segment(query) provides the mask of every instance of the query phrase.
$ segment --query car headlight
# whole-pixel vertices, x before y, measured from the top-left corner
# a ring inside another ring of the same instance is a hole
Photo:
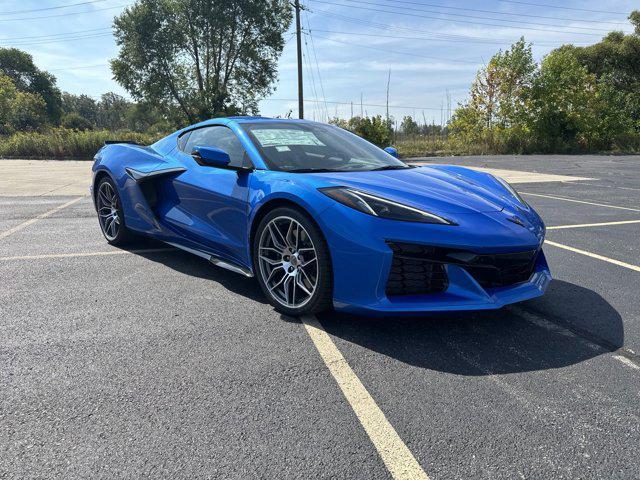
[[[323,193],[338,202],[355,209],[363,213],[382,218],[404,221],[416,222],[433,224],[456,225],[455,223],[439,216],[410,206],[405,205],[348,187],[328,187],[318,189]]]
[[[498,176],[492,175],[495,180],[499,183],[514,197],[521,203],[524,205],[528,205],[527,203],[520,195],[515,189],[512,185],[502,178]]]

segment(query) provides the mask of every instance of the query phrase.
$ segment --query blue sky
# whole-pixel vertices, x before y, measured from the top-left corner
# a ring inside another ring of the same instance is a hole
[[[492,0],[482,1],[460,0],[302,0],[306,9],[301,20],[305,29],[305,97],[321,101],[306,103],[306,117],[321,120],[335,116],[350,117],[352,101],[354,114],[359,114],[361,95],[365,114],[384,114],[387,77],[390,68],[390,113],[399,120],[404,115],[413,115],[417,120],[437,123],[464,98],[478,68],[498,50],[506,48],[522,35],[534,45],[534,56],[538,59],[562,43],[587,44],[595,42],[609,30],[632,31],[625,18],[637,2],[625,0],[589,0],[556,2],[552,0]],[[128,95],[112,78],[107,61],[117,55],[117,48],[110,32],[112,18],[134,2],[125,0],[22,0],[0,2],[0,45],[20,48],[32,54],[38,66],[55,74],[61,89],[77,94],[85,93],[95,97],[107,91]],[[297,88],[295,40],[287,33],[288,42],[279,63],[279,81],[272,97],[261,102],[261,114],[266,115],[285,115],[290,108],[295,116]]]

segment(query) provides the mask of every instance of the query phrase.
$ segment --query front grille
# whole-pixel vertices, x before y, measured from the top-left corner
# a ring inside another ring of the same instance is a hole
[[[386,296],[414,295],[443,292],[448,287],[448,278],[443,264],[430,261],[415,254],[415,246],[408,244],[398,244],[388,243],[394,252],[392,264],[386,287]]]
[[[448,286],[448,278],[445,268],[445,264],[453,264],[461,266],[484,288],[493,288],[513,285],[527,281],[532,275],[539,250],[502,254],[479,254],[469,251],[397,242],[387,242],[393,253],[393,261],[386,288],[387,295],[405,295],[444,292]]]
[[[525,252],[502,254],[477,255],[474,259],[464,266],[468,273],[484,288],[491,288],[514,285],[520,283],[526,282],[532,275],[538,252],[534,250]]]

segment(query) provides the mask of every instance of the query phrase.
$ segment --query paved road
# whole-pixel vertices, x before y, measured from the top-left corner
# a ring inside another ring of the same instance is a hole
[[[255,283],[182,252],[145,241],[124,252],[107,246],[88,198],[38,194],[27,196],[0,196],[0,478],[168,477],[173,478],[392,478],[390,465],[376,449],[380,436],[363,427],[376,413],[369,407],[358,417],[333,374],[301,321],[277,315],[265,301]],[[338,361],[339,370],[353,373],[417,464],[431,478],[639,478],[640,360],[640,298],[639,223],[623,223],[640,220],[640,157],[486,157],[445,159],[453,163],[502,169],[593,178],[578,182],[526,182],[517,187],[551,227],[604,223],[616,224],[548,230],[546,251],[555,278],[546,297],[491,313],[442,315],[416,319],[372,319],[327,313],[318,320],[344,359]]]

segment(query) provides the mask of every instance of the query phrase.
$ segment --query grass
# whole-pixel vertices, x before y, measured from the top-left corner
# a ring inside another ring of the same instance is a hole
[[[105,130],[97,130],[77,131],[60,127],[44,132],[19,132],[7,137],[0,137],[0,158],[49,159],[77,159],[84,160],[92,159],[95,154],[104,144],[105,140],[131,140],[147,145],[156,141],[161,137],[129,131],[119,131],[113,132]]]
[[[490,155],[497,154],[634,154],[640,153],[640,134],[631,134],[618,137],[609,144],[603,144],[587,146],[579,144],[565,144],[552,146],[532,144],[522,145],[516,142],[509,143],[493,144],[486,142],[465,142],[455,137],[433,136],[418,136],[406,137],[398,136],[393,144],[402,158],[430,156]]]
[[[49,159],[74,159],[87,160],[92,159],[95,154],[104,144],[105,140],[131,140],[148,146],[163,136],[122,130],[122,131],[95,130],[79,131],[60,127],[41,132],[18,132],[9,136],[0,136],[0,158]],[[481,155],[507,153],[612,153],[623,154],[640,152],[640,134],[619,136],[608,149],[595,150],[565,147],[559,151],[551,151],[547,148],[539,148],[510,145],[491,146],[487,143],[479,143],[464,142],[454,137],[436,136],[416,136],[406,137],[399,134],[393,143],[402,158],[431,156]]]

